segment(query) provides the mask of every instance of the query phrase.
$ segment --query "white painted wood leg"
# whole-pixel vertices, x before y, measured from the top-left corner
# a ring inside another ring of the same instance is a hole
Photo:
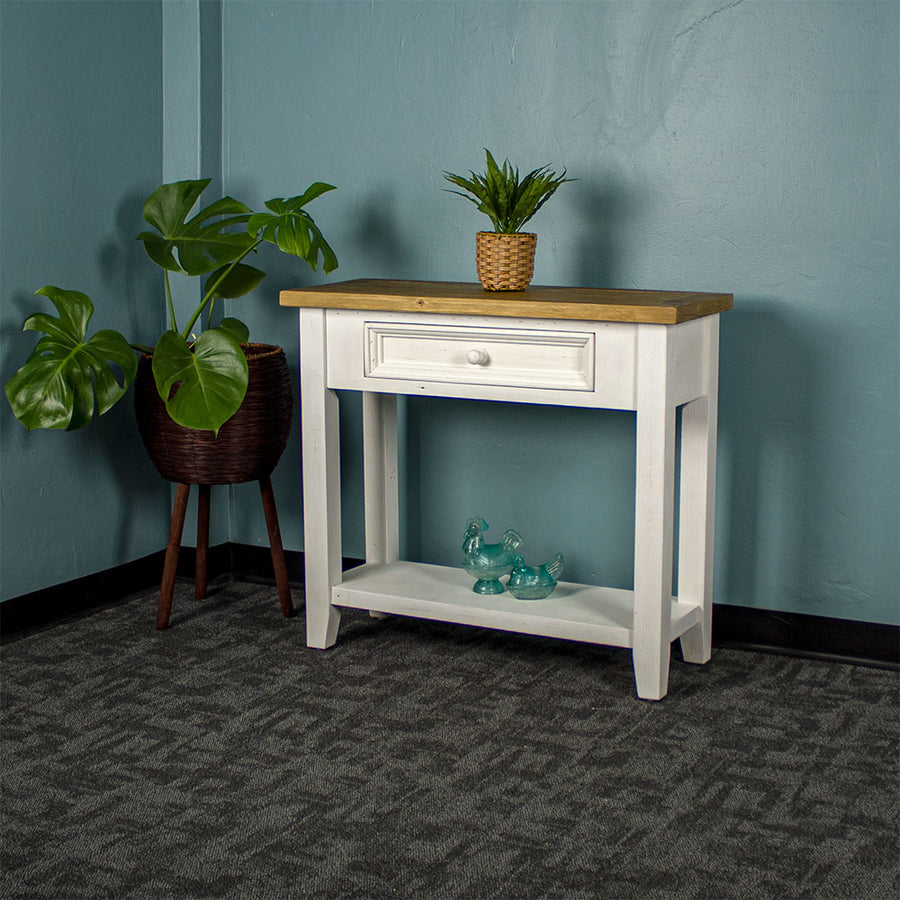
[[[305,581],[305,598],[308,646],[323,649],[336,643],[341,611],[331,605],[331,587],[341,581],[341,558],[339,410],[337,395],[326,386],[325,311],[321,309],[302,309],[300,313],[300,355],[302,371],[300,394],[302,429],[302,461]]]
[[[642,699],[659,700],[667,693],[671,640],[671,609],[673,550],[675,409],[671,400],[669,371],[670,359],[669,331],[665,326],[647,325],[638,332],[635,545],[633,662],[637,694]]]
[[[711,655],[716,461],[717,429],[718,340],[719,316],[710,316],[704,323],[708,330],[707,346],[708,361],[705,376],[707,396],[696,399],[683,408],[682,424],[678,600],[702,606],[702,622],[681,636],[682,655],[687,662],[701,664],[707,662]]]
[[[397,395],[364,392],[362,396],[363,430],[363,454],[365,509],[366,562],[382,564],[396,561],[399,557],[399,511]],[[370,615],[382,619],[386,614],[370,611]]]

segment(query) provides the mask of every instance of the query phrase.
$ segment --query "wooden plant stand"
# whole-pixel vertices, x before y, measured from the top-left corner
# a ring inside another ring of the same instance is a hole
[[[157,612],[156,628],[161,631],[168,627],[171,612],[177,569],[177,565],[191,484],[178,482],[174,501]],[[270,475],[259,477],[259,483],[281,611],[285,617],[293,616],[293,605]],[[198,515],[195,575],[195,598],[202,599],[206,598],[208,549],[209,541],[210,484],[199,484]]]

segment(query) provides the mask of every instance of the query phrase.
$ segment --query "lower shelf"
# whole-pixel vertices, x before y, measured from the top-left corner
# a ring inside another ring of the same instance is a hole
[[[514,632],[629,648],[633,647],[633,591],[560,582],[551,596],[543,601],[519,601],[507,593],[496,595],[479,595],[472,591],[473,579],[463,569],[399,561],[385,565],[367,564],[343,573],[343,582],[332,588],[332,605],[490,628]],[[700,621],[700,609],[672,599],[671,640],[675,639]]]

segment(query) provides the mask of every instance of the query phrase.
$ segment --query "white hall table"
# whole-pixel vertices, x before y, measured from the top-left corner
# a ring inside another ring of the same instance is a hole
[[[280,305],[299,307],[304,546],[308,646],[323,649],[336,644],[342,607],[369,610],[371,614],[411,616],[631,649],[637,696],[656,701],[667,694],[671,642],[680,640],[684,661],[701,664],[710,660],[711,640],[719,315],[732,307],[732,294],[532,286],[518,292],[487,292],[479,284],[362,279],[280,292]],[[548,599],[518,601],[509,594],[479,595],[472,591],[473,579],[460,568],[401,561],[399,537],[397,395],[461,398],[633,411],[636,415],[636,474],[633,590],[561,582]],[[342,573],[338,390],[362,391],[366,564]],[[676,409],[682,407],[677,588],[673,593]]]

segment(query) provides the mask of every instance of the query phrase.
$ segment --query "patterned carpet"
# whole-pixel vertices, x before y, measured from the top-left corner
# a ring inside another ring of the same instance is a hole
[[[720,649],[705,668],[673,662],[669,697],[657,705],[635,699],[628,652],[346,611],[337,648],[324,652],[305,648],[303,615],[284,621],[272,587],[222,583],[207,601],[194,602],[190,583],[178,583],[171,630],[154,631],[155,596],[142,597],[4,644],[0,657],[2,680],[2,864],[0,897],[7,898],[560,898],[888,898],[900,895],[898,828],[898,674],[890,671]]]

